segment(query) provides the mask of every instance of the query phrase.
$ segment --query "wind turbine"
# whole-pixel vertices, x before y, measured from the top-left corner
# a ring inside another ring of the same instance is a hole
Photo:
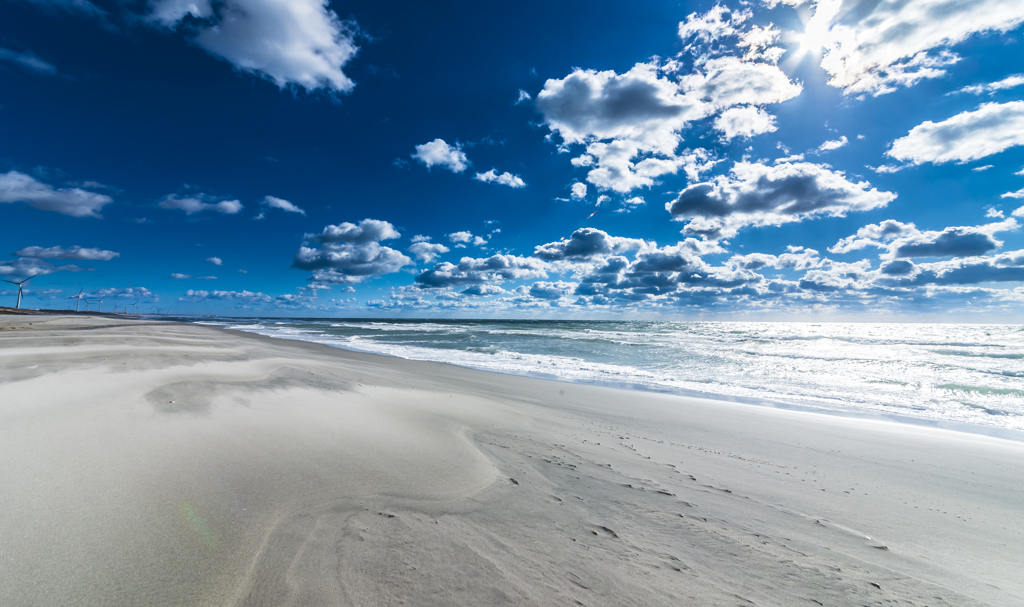
[[[132,304],[133,310],[133,314],[136,313],[137,313],[137,303],[142,299],[138,300]]]
[[[2,281],[8,283],[18,285],[18,293],[17,298],[16,309],[20,309],[20,304],[22,299],[23,289],[23,284],[28,281],[35,277],[41,274],[36,274],[19,282],[4,280]]]
[[[94,300],[98,305],[98,312],[102,312],[102,302],[105,298],[107,296],[105,295],[98,300]]]
[[[66,298],[69,299],[76,299],[76,312],[80,312],[80,304],[83,297],[82,292],[85,290],[82,287],[79,294]]]

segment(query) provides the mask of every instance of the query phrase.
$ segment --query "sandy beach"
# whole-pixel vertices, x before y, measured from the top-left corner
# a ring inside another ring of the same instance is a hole
[[[204,326],[100,317],[0,316],[0,605],[205,605],[228,606],[337,605],[1024,605],[1024,443],[935,428],[488,373],[453,366],[363,354]]]

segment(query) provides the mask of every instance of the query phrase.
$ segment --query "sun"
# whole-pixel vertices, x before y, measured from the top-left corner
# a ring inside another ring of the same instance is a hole
[[[811,53],[817,54],[831,45],[832,40],[831,25],[833,20],[841,8],[842,0],[819,0],[816,5],[812,16],[805,24],[804,33],[797,35],[800,55]]]

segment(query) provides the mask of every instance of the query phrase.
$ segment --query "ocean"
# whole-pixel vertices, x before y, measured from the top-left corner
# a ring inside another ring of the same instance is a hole
[[[967,425],[980,429],[1024,431],[1024,325],[755,322],[671,322],[617,321],[205,318],[189,320],[265,335],[411,359],[441,362],[483,370],[660,391],[827,412],[879,416],[952,427]]]

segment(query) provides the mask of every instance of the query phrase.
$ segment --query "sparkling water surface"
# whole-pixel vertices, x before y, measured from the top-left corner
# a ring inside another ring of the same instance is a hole
[[[841,412],[879,414],[1024,431],[1024,325],[746,322],[543,321],[445,320],[338,320],[261,318],[239,319],[210,318],[198,321],[269,336],[321,343],[337,347],[500,372],[546,376],[575,381],[627,385]]]

